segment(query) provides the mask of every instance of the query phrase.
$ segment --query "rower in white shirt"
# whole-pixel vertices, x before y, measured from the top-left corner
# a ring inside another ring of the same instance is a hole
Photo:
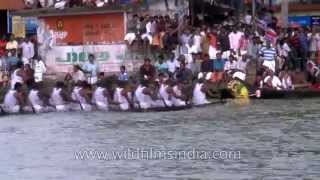
[[[97,88],[95,90],[93,94],[92,101],[97,107],[98,110],[103,111],[108,111],[109,109],[109,105],[113,103],[111,99],[111,97],[107,89],[103,84],[102,82],[98,82],[97,84]]]
[[[281,80],[276,76],[272,70],[268,70],[268,76],[265,77],[263,81],[264,88],[274,89],[278,90],[282,90],[283,88],[283,86]]]
[[[34,83],[32,88],[29,93],[28,98],[29,101],[31,105],[34,110],[35,113],[43,113],[50,112],[54,111],[54,108],[47,106],[44,100],[44,98],[41,94],[40,90],[39,89],[39,85],[35,83]]]
[[[129,110],[133,105],[132,93],[131,92],[127,83],[128,82],[123,81],[119,81],[118,84],[118,86],[115,91],[113,101],[119,105],[120,109],[120,110],[125,111]]]
[[[174,86],[173,87],[172,100],[173,106],[178,107],[185,106],[187,105],[186,100],[186,98],[183,93],[182,88],[182,84],[183,86],[182,82],[176,82],[178,83]]]
[[[203,79],[199,79],[194,88],[193,93],[193,104],[196,106],[208,104],[211,103],[207,100],[206,95],[206,90],[207,92],[206,88],[204,84],[204,80]]]
[[[13,113],[18,113],[23,110],[22,109],[23,105],[25,104],[24,101],[22,90],[22,84],[20,83],[15,83],[14,88],[9,90],[6,94],[4,98],[4,102],[3,109],[6,113],[10,113],[15,114]]]
[[[81,89],[80,89],[78,94],[77,97],[78,102],[80,103],[81,109],[83,111],[89,112],[93,110],[92,101],[92,89],[91,85],[86,82],[85,81],[82,85]]]
[[[58,81],[53,89],[52,93],[51,94],[50,101],[49,99],[50,104],[56,108],[56,111],[60,112],[64,112],[72,110],[81,110],[79,103],[74,103],[70,102],[67,95],[66,95],[64,82]]]
[[[159,107],[164,107],[164,102],[158,99],[157,98],[157,94],[155,94],[151,87],[151,84],[147,81],[142,81],[135,91],[134,97],[137,102],[137,104],[138,108],[143,109],[147,109]]]

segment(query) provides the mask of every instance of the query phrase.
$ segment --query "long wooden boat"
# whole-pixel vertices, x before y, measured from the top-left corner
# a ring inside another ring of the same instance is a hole
[[[218,100],[220,101],[215,101],[208,104],[196,106],[190,104],[190,105],[183,106],[179,107],[166,107],[160,108],[142,109],[138,109],[140,108],[133,109],[126,111],[122,111],[118,109],[111,108],[110,111],[111,112],[129,112],[138,113],[155,112],[168,112],[181,111],[188,110],[194,108],[200,108],[209,107],[215,105],[219,105],[226,103],[226,101]],[[34,113],[28,112],[28,113],[10,114],[3,111],[0,111],[0,116],[15,115],[25,115],[36,114]],[[93,110],[92,112],[94,112]],[[53,111],[52,113],[54,113]]]
[[[261,93],[260,97],[254,96],[251,98],[258,99],[290,99],[309,98],[320,98],[320,90],[303,89],[291,90],[270,90],[264,89],[260,91]]]
[[[200,105],[196,106],[191,104],[185,106],[175,107],[163,107],[147,109],[132,109],[128,111],[122,111],[118,109],[113,109],[109,111],[113,112],[136,112],[140,113],[147,112],[170,112],[179,111],[188,110],[194,108],[202,108],[211,106],[215,105],[224,104],[227,102],[224,100],[221,100],[217,101],[213,101],[208,104]]]

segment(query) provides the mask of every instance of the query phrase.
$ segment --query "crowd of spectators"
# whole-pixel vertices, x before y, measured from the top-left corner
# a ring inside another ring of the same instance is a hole
[[[156,73],[166,73],[170,76],[175,77],[175,73],[189,76],[190,73],[180,73],[181,69],[191,71],[195,79],[199,74],[204,74],[211,79],[212,82],[222,82],[235,75],[240,76],[237,72],[241,72],[241,79],[245,81],[248,79],[248,74],[253,75],[255,81],[251,83],[257,87],[277,89],[289,89],[301,87],[306,87],[319,82],[320,44],[320,32],[318,27],[302,27],[294,24],[287,28],[282,28],[272,11],[266,8],[262,8],[257,14],[257,18],[253,19],[250,10],[241,17],[231,16],[219,24],[210,24],[203,22],[196,26],[192,22],[190,16],[185,16],[181,17],[176,14],[172,16],[166,15],[150,16],[152,15],[140,15],[135,14],[129,19],[128,32],[125,37],[126,42],[129,50],[136,51],[135,47],[142,48],[145,56],[148,56],[147,62],[154,62],[154,66],[157,71],[152,76],[156,77]],[[144,70],[140,74],[145,75]]]
[[[204,21],[198,25],[194,25],[192,19],[186,15],[181,16],[177,14],[171,15],[159,15],[155,16],[134,14],[128,20],[128,29],[124,39],[130,51],[136,51],[135,46],[144,51],[145,61],[139,72],[141,79],[157,79],[158,74],[165,74],[176,80],[191,81],[200,77],[205,77],[213,83],[227,82],[231,78],[236,77],[256,87],[278,89],[290,89],[309,86],[319,83],[320,45],[320,33],[317,27],[309,27],[291,26],[286,29],[281,27],[277,18],[274,17],[273,12],[261,7],[257,14],[257,18],[253,19],[250,11],[239,17],[231,15],[219,24],[209,24]],[[21,62],[23,61],[25,77],[31,81],[42,81],[46,69],[44,64],[36,54],[35,48],[36,44],[29,38],[18,40],[12,36],[8,38],[1,38],[0,43],[1,75],[0,79],[2,84],[7,84],[10,78]],[[93,54],[87,63],[81,67],[75,66],[73,74],[75,78],[86,79],[93,85],[104,73],[99,71],[98,65],[94,61]],[[121,66],[119,79],[128,81],[129,77],[125,66]],[[253,82],[247,82],[252,78]]]
[[[31,36],[23,39],[19,38],[15,38],[14,35],[10,35],[10,37],[3,36],[0,40],[0,82],[1,86],[9,85],[10,80],[16,70],[21,68],[20,74],[23,74],[24,80],[27,84],[31,84],[34,82],[43,82],[43,76],[46,71],[46,65],[42,62],[41,58],[38,58],[35,46],[36,46],[35,40]]]

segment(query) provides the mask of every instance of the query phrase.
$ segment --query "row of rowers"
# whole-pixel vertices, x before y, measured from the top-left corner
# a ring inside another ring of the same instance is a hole
[[[40,112],[59,111],[78,111],[76,110],[88,111],[97,110],[108,111],[111,106],[119,110],[126,111],[132,109],[146,109],[164,107],[180,107],[190,105],[191,103],[196,106],[211,103],[207,100],[206,93],[207,89],[202,79],[198,80],[198,81],[193,88],[193,92],[190,91],[190,95],[183,89],[186,85],[181,82],[173,82],[170,80],[164,78],[160,78],[159,82],[142,81],[138,83],[118,82],[116,87],[112,94],[108,89],[107,85],[99,82],[94,90],[87,82],[78,82],[73,88],[71,93],[69,93],[64,83],[59,81],[56,84],[49,97],[45,97],[37,84],[33,85],[27,96],[23,91],[22,84],[18,83],[14,84],[14,89],[10,90],[6,93],[2,110],[7,113],[31,112],[42,113]]]

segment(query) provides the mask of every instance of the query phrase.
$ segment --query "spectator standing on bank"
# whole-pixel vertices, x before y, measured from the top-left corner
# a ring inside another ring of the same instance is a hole
[[[87,79],[88,83],[92,85],[97,83],[98,80],[99,68],[98,64],[95,61],[95,56],[92,54],[90,54],[88,58],[90,60],[84,64],[83,68],[82,68],[87,75]]]
[[[262,65],[264,66],[273,72],[277,71],[276,70],[276,59],[277,53],[275,48],[271,47],[271,42],[269,41],[267,41],[266,46],[261,48],[260,52],[260,56],[261,56],[263,61]]]
[[[19,61],[20,61],[17,56],[17,51],[16,49],[12,49],[8,51],[7,60],[7,66],[10,72],[12,72],[15,68]]]
[[[30,63],[31,63],[31,59],[34,57],[35,53],[34,44],[31,42],[30,38],[25,38],[25,39],[19,46],[21,49],[22,55],[22,59],[25,59],[26,60],[25,64]]]
[[[39,56],[36,61],[35,59],[34,66],[34,79],[36,83],[40,83],[43,82],[43,75],[46,73],[47,69],[44,63]]]
[[[6,44],[6,50],[9,50],[7,51],[12,50],[14,49],[16,52],[18,48],[18,43],[15,39],[14,35],[12,35],[11,34],[10,39]]]

